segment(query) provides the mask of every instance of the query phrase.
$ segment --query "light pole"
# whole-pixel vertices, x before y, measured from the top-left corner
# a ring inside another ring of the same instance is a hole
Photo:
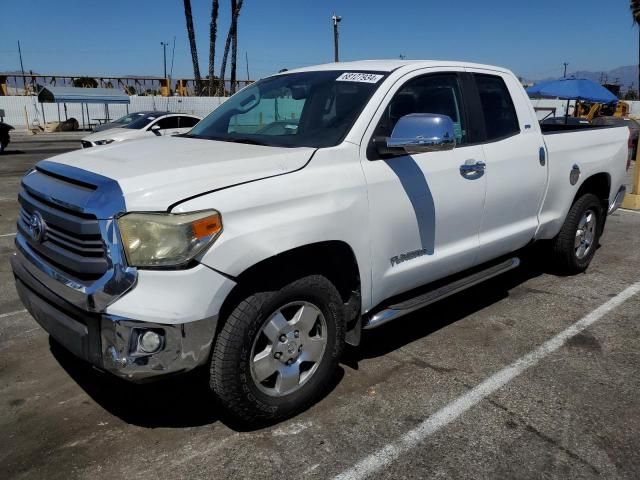
[[[160,42],[163,48],[163,55],[164,73],[164,77],[166,80],[167,76],[166,55],[166,47],[168,46],[168,42]]]
[[[339,63],[339,38],[338,25],[342,19],[339,15],[338,17],[334,12],[332,16],[333,29],[334,39],[334,61]]]

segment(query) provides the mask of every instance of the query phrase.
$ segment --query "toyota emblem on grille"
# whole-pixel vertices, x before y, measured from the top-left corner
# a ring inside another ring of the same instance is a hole
[[[30,215],[26,223],[28,232],[32,239],[38,242],[43,242],[46,230],[46,225],[42,217],[39,212],[35,212]]]

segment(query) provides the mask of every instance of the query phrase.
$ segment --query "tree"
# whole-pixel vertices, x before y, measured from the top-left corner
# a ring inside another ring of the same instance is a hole
[[[201,91],[201,78],[198,59],[196,42],[195,39],[195,29],[194,31],[192,12],[190,0],[184,0],[184,7],[187,31],[190,47],[192,59],[196,88],[199,95]]]
[[[630,0],[630,8],[635,25],[636,24],[640,25],[640,0]],[[638,84],[640,88],[640,58],[638,66],[639,68],[638,77]]]
[[[73,79],[72,83],[73,87],[88,88],[97,88],[98,86],[98,82],[93,78],[84,76],[82,77],[78,77]]]
[[[214,66],[216,45],[217,29],[217,23],[219,7],[219,0],[212,0],[212,6],[210,28],[210,38],[209,59],[208,78],[209,76],[208,87],[208,95],[210,96],[214,94],[215,84]]]
[[[231,0],[231,21],[225,44],[225,48],[222,61],[218,92],[222,95],[225,95],[225,77],[229,51],[230,50],[232,41],[237,31],[237,20],[243,4],[243,0]],[[235,87],[232,81],[231,91],[234,91]],[[237,46],[235,52],[237,55]],[[232,68],[234,63],[232,59]],[[237,45],[237,38],[236,43]]]
[[[640,0],[630,0],[630,7],[634,22],[640,24]]]
[[[231,65],[230,93],[233,94],[236,92],[237,68],[237,57],[238,29],[238,20],[241,9],[243,4],[243,0],[239,0],[237,6],[234,17],[232,18],[233,26]]]

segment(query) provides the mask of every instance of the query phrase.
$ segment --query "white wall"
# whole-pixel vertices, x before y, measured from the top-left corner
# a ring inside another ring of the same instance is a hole
[[[128,107],[130,112],[146,110],[168,110],[176,112],[189,113],[203,117],[207,115],[225,101],[227,97],[172,97],[150,96],[132,96]],[[22,96],[0,96],[0,109],[5,111],[4,121],[19,130],[27,130],[24,111],[26,107],[30,125],[36,121],[42,124],[43,120],[42,107],[44,107],[44,116],[47,122],[58,121],[58,104],[39,104],[36,97]],[[105,117],[104,105],[98,104],[84,106],[85,123],[87,123],[86,107],[88,107],[90,119]],[[82,118],[81,105],[67,103],[67,118],[76,117],[82,129]],[[127,105],[109,105],[109,118],[114,119],[127,114]],[[59,105],[61,120],[65,120],[64,105]]]
[[[167,110],[193,114],[203,117],[207,115],[225,101],[227,97],[171,97],[149,96],[132,96],[128,112],[147,110]],[[0,96],[0,108],[5,111],[4,121],[12,125],[19,130],[26,130],[24,109],[26,106],[30,124],[36,121],[43,123],[41,106],[35,97],[21,96]],[[556,116],[564,116],[567,102],[563,100],[532,99],[533,107],[556,107]],[[58,120],[58,104],[44,104],[44,114],[47,122]],[[82,117],[80,104],[67,104],[67,116],[76,118],[82,128]],[[126,114],[127,110],[125,105],[109,105],[109,118],[115,119]],[[90,119],[105,117],[104,105],[88,105]],[[627,101],[631,107],[631,116],[640,118],[640,101]],[[65,120],[64,107],[60,104],[60,119]],[[537,119],[543,119],[549,113],[540,111]],[[569,110],[572,114],[575,102],[571,101]],[[85,110],[85,122],[87,122]]]

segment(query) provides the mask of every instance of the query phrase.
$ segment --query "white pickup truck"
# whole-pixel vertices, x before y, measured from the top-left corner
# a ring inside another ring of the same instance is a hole
[[[243,421],[262,421],[290,416],[317,399],[328,384],[346,343],[358,345],[361,333],[518,266],[518,251],[543,239],[555,268],[570,273],[584,271],[594,256],[607,216],[621,203],[630,132],[625,128],[540,127],[526,93],[512,72],[498,67],[446,61],[361,61],[303,68],[263,79],[238,92],[186,134],[97,147],[60,155],[39,163],[23,177],[13,269],[20,298],[36,320],[68,351],[102,369],[134,382],[204,366],[210,371],[210,386],[223,406]]]

